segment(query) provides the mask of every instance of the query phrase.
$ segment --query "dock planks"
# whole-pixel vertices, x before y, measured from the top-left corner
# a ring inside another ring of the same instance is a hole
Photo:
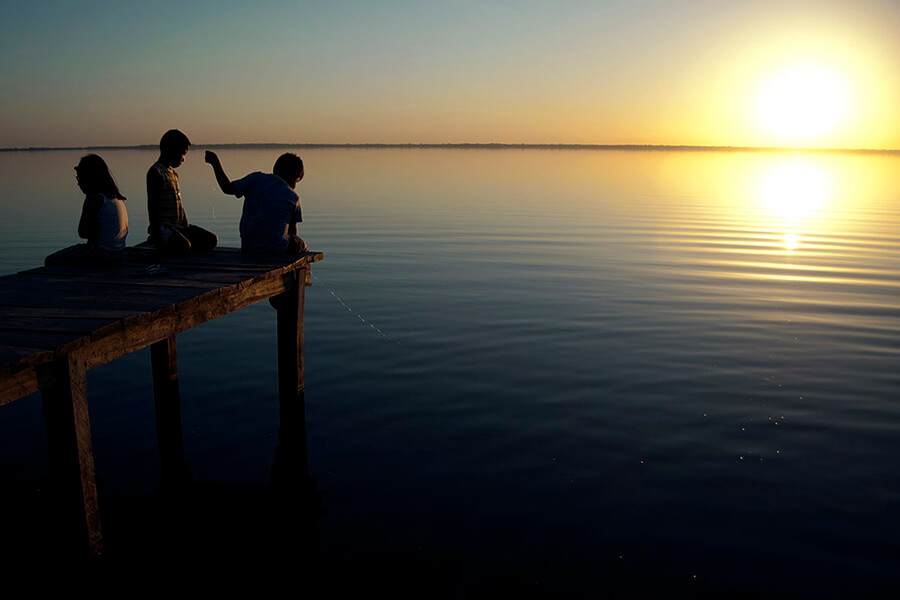
[[[77,510],[78,520],[90,551],[99,552],[102,544],[90,439],[85,372],[147,346],[153,346],[153,375],[161,453],[183,460],[177,379],[176,334],[273,296],[279,296],[278,309],[279,385],[283,411],[293,411],[291,399],[303,398],[302,350],[304,284],[310,264],[324,258],[321,252],[299,256],[275,255],[245,256],[238,249],[224,248],[183,258],[162,260],[153,252],[141,247],[128,249],[128,265],[109,267],[43,267],[0,278],[0,406],[34,392],[42,392],[50,458],[54,477]],[[159,263],[166,267],[166,272],[151,276],[138,276],[142,266]]]

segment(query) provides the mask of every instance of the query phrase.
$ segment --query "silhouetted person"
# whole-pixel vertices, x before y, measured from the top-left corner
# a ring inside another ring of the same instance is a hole
[[[78,230],[79,237],[86,239],[86,243],[68,247],[45,258],[45,265],[68,264],[93,265],[118,264],[124,263],[126,238],[128,231],[128,218],[123,196],[120,192],[104,160],[96,154],[90,154],[83,157],[75,167],[77,185],[85,195]]]
[[[172,255],[185,255],[191,252],[211,250],[217,246],[218,240],[216,235],[202,228],[189,224],[182,203],[177,174],[174,170],[183,163],[191,144],[186,135],[180,131],[175,129],[165,132],[160,141],[160,155],[158,161],[151,166],[147,174],[147,187],[150,240],[159,251]]]
[[[213,167],[217,182],[224,193],[244,198],[240,224],[241,250],[248,253],[282,253],[301,254],[307,251],[307,245],[297,234],[297,224],[302,221],[300,197],[294,189],[304,175],[303,161],[296,155],[291,153],[282,154],[276,161],[271,174],[255,172],[232,182],[224,172],[220,159],[214,152],[207,151],[204,160]]]

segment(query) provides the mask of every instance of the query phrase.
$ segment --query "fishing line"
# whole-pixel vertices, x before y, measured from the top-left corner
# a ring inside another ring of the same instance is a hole
[[[402,343],[370,322],[360,313],[348,305],[330,288],[326,285],[322,283],[320,279],[312,272],[312,277],[315,281],[329,292],[337,301],[341,305],[349,312],[354,315],[364,324],[384,338],[398,345]]]

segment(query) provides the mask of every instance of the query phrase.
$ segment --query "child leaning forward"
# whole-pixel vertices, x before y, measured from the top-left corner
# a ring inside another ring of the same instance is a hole
[[[213,167],[217,182],[224,193],[244,198],[240,223],[241,249],[247,253],[282,253],[301,254],[307,251],[307,245],[297,234],[297,224],[302,221],[300,197],[295,190],[297,184],[304,176],[303,162],[297,155],[290,153],[282,154],[275,162],[272,173],[255,172],[232,182],[224,172],[220,159],[214,152],[206,151],[204,160]]]
[[[181,256],[193,252],[211,250],[217,246],[219,240],[215,234],[197,226],[189,224],[183,207],[176,168],[182,164],[191,145],[189,140],[183,132],[174,129],[166,132],[160,140],[160,155],[158,161],[151,166],[147,174],[147,190],[149,223],[149,239],[160,252],[170,255]]]

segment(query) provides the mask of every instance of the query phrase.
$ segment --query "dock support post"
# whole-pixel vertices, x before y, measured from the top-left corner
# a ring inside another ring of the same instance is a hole
[[[73,525],[77,531],[77,537],[87,541],[88,550],[97,555],[102,549],[102,541],[86,391],[86,370],[84,360],[76,355],[70,354],[56,360],[52,381],[47,387],[41,389],[51,473],[58,501],[62,504],[61,515],[63,526]]]
[[[307,263],[302,269],[293,272],[291,288],[279,296],[273,304],[277,309],[277,353],[280,426],[278,432],[278,445],[272,472],[272,483],[279,487],[306,489],[309,485],[305,413],[303,358],[303,318],[305,294],[305,284],[310,267]]]
[[[170,336],[165,339],[155,343],[150,346],[158,451],[162,464],[161,487],[177,486],[187,483],[191,480],[191,469],[185,458],[178,378],[176,343],[175,336]]]

